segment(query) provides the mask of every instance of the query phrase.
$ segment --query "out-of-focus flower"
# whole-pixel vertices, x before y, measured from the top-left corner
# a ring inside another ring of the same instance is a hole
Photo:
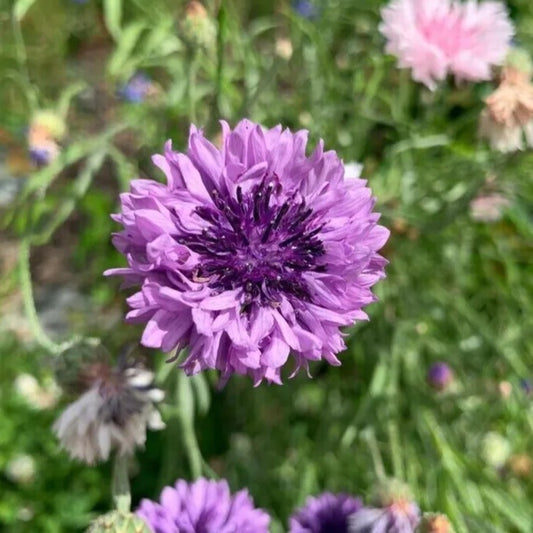
[[[503,467],[507,461],[511,453],[511,446],[508,440],[501,435],[495,432],[489,432],[484,437],[481,444],[481,456],[485,463],[494,468],[499,469]]]
[[[387,40],[386,52],[398,57],[398,67],[412,69],[412,78],[422,83],[432,90],[436,88],[437,82],[443,80],[449,72],[458,80],[477,81],[491,79],[491,66],[502,64],[509,49],[514,30],[503,3],[491,1],[474,2],[470,1],[462,3],[457,0],[394,0],[382,10],[382,22],[380,30]]]
[[[349,517],[362,508],[362,500],[347,494],[339,494],[325,493],[317,497],[311,497],[307,499],[306,503],[291,516],[289,520],[289,533],[348,533],[348,527]]]
[[[525,146],[533,147],[533,86],[530,81],[532,70],[531,62],[527,54],[519,48],[509,54],[502,70],[500,85],[485,101],[487,106],[481,113],[478,133],[480,137],[488,140],[492,149],[502,152],[510,152],[523,150]]]
[[[199,47],[207,49],[212,48],[215,42],[217,30],[215,22],[209,14],[203,4],[199,1],[193,0],[188,3],[185,10],[185,15],[182,24],[182,33],[185,40],[191,47]]]
[[[14,382],[14,386],[15,390],[27,403],[31,407],[39,410],[51,408],[56,404],[60,396],[61,392],[55,381],[50,380],[42,386],[33,375],[24,373],[17,376]]]
[[[148,180],[133,180],[130,193],[121,196],[122,213],[113,217],[125,227],[112,241],[127,258],[130,266],[106,272],[124,276],[129,285],[142,284],[142,289],[127,300],[132,309],[126,319],[132,323],[147,323],[141,343],[167,352],[189,346],[190,350],[182,366],[189,375],[211,367],[220,370],[224,382],[234,373],[251,375],[256,385],[264,379],[281,384],[281,370],[292,352],[296,365],[293,375],[312,361],[324,359],[333,366],[341,364],[336,355],[346,347],[340,327],[368,318],[361,308],[375,300],[370,288],[383,277],[386,260],[377,253],[387,240],[390,231],[376,224],[380,215],[373,212],[374,201],[365,181],[357,179],[344,180],[344,165],[333,151],[323,152],[322,141],[309,158],[305,152],[308,131],[293,133],[278,126],[269,130],[243,119],[233,131],[223,122],[223,147],[219,150],[205,139],[201,131],[192,125],[187,155],[172,151],[171,142],[166,143],[165,154],[154,156],[154,162],[166,173],[167,185]]]
[[[313,20],[317,18],[319,14],[319,11],[315,3],[309,0],[292,0],[292,7],[295,12],[302,17],[311,20]]]
[[[214,481],[201,478],[192,483],[181,480],[177,481],[174,487],[167,487],[163,489],[159,503],[146,499],[142,500],[136,514],[144,519],[154,533],[174,533],[178,532],[195,533],[237,533],[268,533],[270,518],[265,511],[254,507],[254,503],[247,490],[242,490],[232,495],[228,484],[225,480]]]
[[[362,164],[355,162],[349,162],[344,165],[344,180],[356,179],[360,178],[361,173],[363,168]]]
[[[508,465],[511,471],[515,476],[525,478],[529,478],[533,470],[533,462],[530,456],[527,454],[522,453],[511,456],[508,461]]]
[[[406,485],[393,479],[382,482],[377,488],[375,500],[377,507],[364,507],[350,518],[350,524],[349,533],[414,533],[420,521],[420,510],[418,505],[414,502]]]
[[[141,103],[150,98],[156,97],[160,92],[159,88],[148,75],[142,72],[138,72],[131,77],[128,82],[121,87],[118,92],[119,96],[126,101],[132,103]]]
[[[42,166],[46,165],[53,161],[60,153],[60,148],[58,143],[64,136],[66,131],[66,127],[62,118],[56,112],[49,110],[42,110],[35,113],[28,129],[27,139],[30,158],[36,166]]]
[[[454,530],[447,516],[443,514],[433,513],[424,513],[418,530],[416,531],[419,533],[454,533]]]
[[[532,394],[533,390],[533,385],[530,379],[528,378],[524,378],[520,379],[520,386],[523,392],[528,396]]]
[[[285,37],[281,37],[276,40],[275,47],[276,55],[283,59],[287,61],[292,57],[293,52],[293,48],[292,43],[290,39]]]
[[[473,199],[470,203],[470,214],[473,219],[480,222],[490,223],[500,220],[505,209],[509,207],[511,204],[510,200],[502,194],[494,191],[493,193],[481,194]]]
[[[67,407],[54,424],[54,430],[62,445],[72,458],[78,459],[90,464],[107,459],[114,449],[121,454],[132,454],[135,448],[144,444],[147,428],[154,430],[162,429],[164,425],[154,404],[163,399],[164,393],[153,385],[153,373],[126,357],[121,357],[116,366],[111,366],[109,359],[105,359],[89,361],[81,371],[80,383],[85,385],[85,390],[78,399]]]
[[[512,391],[512,386],[510,382],[506,381],[503,381],[498,384],[498,389],[500,394],[504,399],[508,399],[511,395]]]
[[[87,533],[152,533],[147,524],[140,518],[134,514],[117,511],[112,511],[95,519],[87,531]],[[172,530],[176,533],[180,533],[180,531]]]
[[[34,480],[36,471],[35,462],[32,456],[25,454],[20,454],[9,461],[5,468],[5,473],[7,477],[16,483],[23,484],[28,484]]]
[[[454,378],[453,370],[451,368],[446,362],[436,362],[431,365],[428,370],[427,375],[427,380],[430,386],[440,391],[447,389],[449,385],[453,382]]]

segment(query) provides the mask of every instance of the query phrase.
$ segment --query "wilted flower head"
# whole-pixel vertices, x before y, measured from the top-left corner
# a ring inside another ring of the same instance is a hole
[[[431,90],[435,89],[437,82],[443,80],[449,72],[458,80],[477,81],[491,79],[491,66],[501,64],[507,54],[514,31],[503,4],[492,1],[483,1],[478,3],[474,1],[461,2],[457,0],[394,0],[382,10],[383,21],[379,29],[387,40],[386,51],[397,57],[399,68],[411,68],[413,79],[424,84]]]
[[[65,134],[66,128],[64,121],[58,114],[50,110],[42,110],[36,112],[32,118],[28,131],[27,138],[29,154],[31,159],[35,165],[42,166],[50,163],[60,154],[60,148],[58,142],[62,139]]]
[[[289,533],[348,533],[348,527],[349,517],[362,508],[362,500],[346,494],[339,494],[325,493],[317,497],[309,497],[304,506],[297,510],[289,519]]]
[[[123,85],[119,90],[119,96],[130,103],[142,103],[148,98],[156,96],[160,90],[148,75],[142,72],[138,72],[131,77],[128,82]]]
[[[255,508],[253,501],[247,490],[242,490],[232,495],[228,484],[225,480],[214,481],[201,478],[192,483],[181,480],[177,481],[174,487],[167,487],[163,489],[160,499],[160,503],[145,499],[141,501],[137,514],[144,519],[154,533],[268,533],[270,517],[264,510]]]
[[[443,390],[447,388],[453,380],[454,376],[453,372],[451,368],[447,363],[443,362],[436,362],[429,367],[427,374],[427,380],[430,385],[431,386],[438,390]]]
[[[418,531],[420,533],[454,533],[454,530],[449,520],[446,515],[442,514],[434,513],[424,513]]]
[[[121,195],[122,213],[113,217],[126,228],[114,237],[114,244],[128,259],[129,267],[106,272],[125,276],[127,284],[142,284],[141,290],[127,300],[133,310],[126,317],[132,323],[147,323],[141,343],[169,352],[189,346],[190,351],[182,366],[189,375],[211,367],[219,370],[224,380],[234,373],[251,375],[257,385],[263,379],[280,384],[280,373],[292,350],[297,372],[310,361],[324,359],[332,365],[341,364],[335,355],[346,347],[340,327],[368,318],[361,308],[375,300],[370,288],[383,277],[386,260],[376,253],[388,239],[388,230],[376,224],[380,215],[372,211],[375,202],[363,179],[344,180],[344,166],[333,151],[324,152],[322,141],[309,158],[305,152],[307,131],[293,133],[278,126],[269,130],[243,119],[233,131],[223,121],[223,139],[220,151],[203,137],[202,132],[192,125],[187,155],[173,151],[169,141],[163,155],[154,156],[154,161],[166,174],[167,186],[148,180],[133,180],[130,193]]]
[[[531,71],[531,66],[524,61],[512,60],[515,55],[511,55],[507,65],[502,69],[501,82],[499,86],[486,100],[486,108],[481,112],[479,128],[479,136],[488,140],[493,149],[502,152],[509,152],[523,150],[525,146],[533,147],[533,86],[530,81]]]
[[[62,445],[72,458],[79,459],[89,464],[108,459],[110,453],[114,450],[121,454],[132,454],[136,446],[141,446],[145,443],[147,427],[154,430],[165,427],[154,404],[162,400],[164,395],[162,391],[153,386],[153,373],[126,357],[121,357],[116,366],[111,366],[109,360],[93,360],[83,368],[80,383],[85,383],[85,390],[77,400],[69,405],[54,424],[54,430]]]
[[[364,507],[350,518],[350,524],[349,533],[414,533],[420,521],[420,510],[418,506],[412,499],[408,489],[404,484],[396,480],[392,479],[379,484],[376,493],[376,507]]]

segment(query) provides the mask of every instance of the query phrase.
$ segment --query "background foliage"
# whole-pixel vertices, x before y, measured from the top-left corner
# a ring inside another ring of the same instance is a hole
[[[145,352],[168,392],[164,407],[168,430],[150,434],[145,451],[139,452],[132,470],[134,499],[157,496],[163,485],[191,475],[191,465],[200,465],[205,474],[228,477],[233,488],[248,487],[257,502],[275,516],[274,531],[282,531],[290,511],[309,495],[326,489],[368,495],[377,477],[385,473],[408,481],[423,509],[447,512],[459,532],[476,531],[501,533],[533,531],[533,487],[531,464],[493,459],[502,446],[515,456],[533,453],[533,410],[527,384],[533,358],[533,281],[531,266],[533,234],[533,155],[527,152],[509,155],[493,154],[476,138],[477,120],[492,83],[456,86],[451,81],[432,93],[417,85],[383,53],[378,1],[336,0],[321,3],[313,21],[300,16],[288,2],[232,0],[207,3],[214,33],[184,24],[185,3],[168,0],[95,1],[19,0],[0,7],[0,145],[0,177],[3,227],[0,403],[0,529],[11,533],[81,531],[93,516],[109,508],[109,465],[90,468],[68,462],[49,430],[66,399],[46,409],[31,404],[16,378],[25,372],[35,376],[44,389],[52,373],[53,357],[43,353],[23,316],[16,262],[21,240],[32,245],[32,271],[37,308],[46,330],[58,343],[75,335],[101,336],[112,349],[139,338],[140,329],[122,324],[124,300],[116,281],[102,278],[103,269],[124,263],[109,243],[118,194],[137,175],[161,178],[149,160],[168,137],[182,150],[192,120],[216,140],[220,117],[234,123],[244,115],[269,126],[281,123],[293,129],[308,128],[313,142],[321,138],[347,162],[360,161],[392,235],[384,254],[390,261],[387,279],[378,286],[379,303],[370,306],[371,321],[352,328],[341,368],[314,365],[311,380],[302,374],[281,387],[264,385],[254,390],[249,379],[234,377],[222,392],[215,389],[215,375],[178,381],[178,373],[160,353]],[[65,117],[69,131],[58,159],[38,171],[27,162],[24,136],[34,110],[53,109]],[[501,220],[489,225],[470,217],[469,202],[482,191],[489,176],[513,202]],[[516,42],[533,52],[533,7],[528,0],[507,1],[518,30]],[[154,79],[155,93],[140,103],[126,102],[117,92],[139,70]],[[448,361],[457,376],[450,390],[439,394],[426,384],[426,369],[437,360]],[[22,454],[32,457],[36,470],[22,480],[10,474],[12,461]]]

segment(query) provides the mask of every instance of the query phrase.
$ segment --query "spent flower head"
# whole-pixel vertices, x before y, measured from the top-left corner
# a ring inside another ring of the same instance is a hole
[[[457,0],[392,0],[382,11],[382,22],[380,30],[387,40],[386,51],[397,57],[399,68],[411,68],[413,79],[424,84],[432,90],[449,74],[453,74],[457,80],[477,81],[491,79],[491,66],[502,64],[509,49],[514,30],[503,3],[493,1],[463,2]]]
[[[509,152],[522,150],[526,147],[533,147],[533,85],[530,80],[531,76],[531,60],[526,61],[524,54],[517,51],[509,55],[506,64],[502,69],[500,85],[493,93],[486,98],[486,106],[480,116],[479,129],[478,133],[480,137],[488,140],[492,149],[502,152]]]
[[[167,185],[148,180],[133,180],[130,193],[121,195],[122,212],[113,218],[125,227],[112,241],[127,258],[129,266],[106,272],[124,276],[127,285],[141,285],[141,290],[128,299],[131,309],[127,321],[146,324],[141,342],[146,346],[169,351],[190,347],[182,366],[189,375],[208,368],[219,369],[224,381],[234,373],[250,375],[256,384],[265,380],[281,384],[281,371],[292,351],[296,371],[321,358],[334,365],[340,364],[337,354],[346,347],[340,328],[368,318],[361,308],[375,300],[370,288],[383,277],[386,260],[377,253],[387,240],[390,231],[378,225],[379,214],[373,212],[374,200],[363,179],[344,179],[343,163],[333,151],[324,152],[321,141],[309,158],[306,154],[307,130],[293,133],[278,126],[269,130],[244,119],[232,131],[224,121],[222,148],[213,146],[194,125],[191,129],[187,154],[175,152],[168,141],[164,155],[155,155],[153,160],[166,174]]]
[[[134,360],[124,355],[119,358],[117,365],[112,365],[109,357],[91,359],[80,370],[78,382],[82,388],[81,395],[67,407],[56,421],[53,428],[63,447],[72,457],[90,464],[107,459],[113,450],[121,454],[132,454],[135,448],[144,444],[147,428],[155,430],[162,429],[164,425],[155,404],[163,399],[163,391],[154,387],[153,380],[153,373]]]
[[[270,518],[266,512],[255,507],[252,499],[247,490],[241,490],[232,495],[229,486],[225,480],[214,481],[201,478],[191,483],[179,479],[173,487],[167,487],[163,489],[159,503],[146,499],[142,500],[136,514],[146,522],[154,533],[268,533]]]

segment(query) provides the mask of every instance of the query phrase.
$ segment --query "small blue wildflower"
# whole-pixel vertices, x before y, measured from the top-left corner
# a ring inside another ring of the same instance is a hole
[[[293,10],[297,13],[302,17],[311,20],[315,20],[318,16],[318,10],[315,4],[308,0],[293,0],[292,4]]]
[[[145,73],[139,72],[134,75],[130,80],[119,89],[118,93],[121,98],[132,103],[141,103],[153,92],[154,86],[152,81]]]

